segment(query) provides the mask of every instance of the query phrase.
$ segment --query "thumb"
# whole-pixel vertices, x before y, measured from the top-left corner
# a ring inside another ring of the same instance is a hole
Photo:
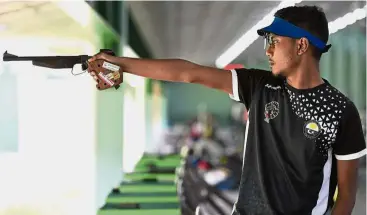
[[[108,56],[107,58],[107,54],[106,54],[102,52],[103,53],[99,53],[95,55],[88,59],[88,62],[92,62],[96,60],[103,59],[103,60],[107,60]]]

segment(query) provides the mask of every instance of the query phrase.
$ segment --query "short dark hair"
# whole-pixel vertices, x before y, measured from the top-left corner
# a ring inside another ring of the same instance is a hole
[[[292,6],[281,9],[276,12],[274,16],[281,18],[297,26],[306,30],[326,43],[328,42],[329,36],[328,22],[325,14],[322,8],[315,6]],[[313,49],[313,55],[318,61],[321,58],[322,52],[315,47],[311,45]]]

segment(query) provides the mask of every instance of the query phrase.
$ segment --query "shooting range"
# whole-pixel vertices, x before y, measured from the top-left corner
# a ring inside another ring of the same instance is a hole
[[[182,83],[157,80],[122,72],[120,87],[97,90],[95,81],[81,65],[85,58],[73,58],[77,63],[69,68],[55,69],[37,65],[32,60],[20,61],[13,57],[66,56],[92,56],[104,49],[112,51],[114,55],[132,58],[171,59],[185,59],[202,65],[230,70],[246,68],[270,69],[264,46],[264,40],[257,35],[255,29],[269,24],[270,19],[276,10],[287,6],[312,4],[323,8],[329,23],[329,43],[334,45],[320,61],[321,76],[347,96],[356,105],[366,138],[366,1],[255,1],[225,2],[203,1],[159,2],[141,1],[0,1],[0,215],[231,215],[234,204],[238,198],[244,155],[244,146],[250,115],[244,104],[234,101],[225,93],[194,83]],[[366,160],[364,156],[360,162],[355,206],[352,215],[366,215]],[[5,59],[6,52],[10,60]]]

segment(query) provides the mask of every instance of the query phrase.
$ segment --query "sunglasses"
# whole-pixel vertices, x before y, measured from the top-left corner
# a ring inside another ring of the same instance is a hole
[[[268,47],[273,46],[278,42],[279,42],[275,37],[275,35],[271,33],[266,33],[264,36],[264,49],[267,49]]]

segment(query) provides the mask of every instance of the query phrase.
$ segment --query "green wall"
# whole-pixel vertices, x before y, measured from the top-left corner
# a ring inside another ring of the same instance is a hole
[[[218,90],[212,89],[196,84],[172,83],[165,83],[164,86],[165,95],[167,96],[167,107],[168,115],[167,113],[168,122],[170,126],[176,123],[186,122],[192,119],[197,116],[198,110],[198,105],[202,104],[206,104],[207,111],[213,114],[218,122],[224,125],[228,125],[230,114],[232,101],[228,95]]]
[[[356,104],[357,108],[361,110],[366,108],[366,34],[355,26],[350,26],[330,36],[330,43],[333,45],[329,52],[322,58],[321,67],[322,76],[346,95]]]
[[[97,27],[104,28],[108,28],[109,32],[104,29],[98,31],[101,34],[103,39],[101,48],[108,48],[114,50],[118,56],[122,56],[124,50],[120,49],[125,45],[129,45],[136,53],[140,58],[153,58],[151,52],[148,48],[134,19],[131,14],[129,9],[123,1],[118,2],[114,1],[93,1],[88,2],[97,12],[105,22],[105,25]],[[153,93],[151,88],[153,81],[149,79],[146,79],[146,87],[147,85],[145,101],[145,119],[146,150],[150,150],[154,148],[156,144],[152,140],[156,137],[159,130],[158,127],[165,127],[165,98],[160,98],[161,104],[159,104],[152,102]],[[124,97],[125,93],[123,91],[127,90],[126,86],[127,82],[125,82],[115,95],[109,95],[114,92],[108,92],[108,95],[101,94],[98,103],[98,116],[104,122],[103,117],[110,118],[111,113],[106,113],[107,107],[111,105],[115,105],[114,110],[116,117],[124,121],[124,116],[122,114],[124,109],[129,109]],[[114,136],[118,135],[125,140],[123,143],[123,149],[115,148],[117,152],[127,154],[124,147],[133,144],[126,141],[127,137],[128,136],[123,134],[124,127],[129,125],[124,124],[115,126],[119,129],[108,130],[108,124],[104,123],[103,124],[99,130],[102,142],[104,136],[108,139],[108,136]],[[157,106],[160,109],[161,117],[157,116]],[[120,110],[120,114],[115,112]],[[118,108],[115,110],[116,104]],[[114,131],[114,135],[110,133]],[[123,162],[125,162],[125,157]]]

